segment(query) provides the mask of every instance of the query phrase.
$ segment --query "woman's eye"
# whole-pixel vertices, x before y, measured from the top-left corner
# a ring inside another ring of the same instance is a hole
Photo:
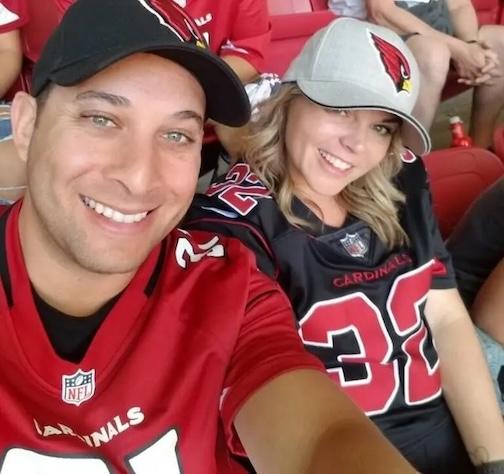
[[[383,136],[387,136],[392,134],[392,131],[387,127],[383,125],[376,125],[375,128],[379,135]]]
[[[347,117],[350,115],[350,111],[345,109],[331,108],[330,109],[326,109],[331,113],[342,117]]]

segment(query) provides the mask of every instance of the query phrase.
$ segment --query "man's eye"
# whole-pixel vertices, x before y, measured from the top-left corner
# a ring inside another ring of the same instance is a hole
[[[87,115],[89,116],[84,115],[84,118],[86,118],[90,120],[92,124],[98,127],[104,128],[109,127],[114,127],[115,123],[110,118],[100,115]]]
[[[174,131],[170,132],[166,132],[164,136],[168,141],[176,143],[188,143],[193,141],[188,136],[183,133]]]

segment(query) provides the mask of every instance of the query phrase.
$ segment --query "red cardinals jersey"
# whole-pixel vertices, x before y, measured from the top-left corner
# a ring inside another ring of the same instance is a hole
[[[58,357],[48,339],[36,309],[19,242],[17,205],[1,217],[0,293],[0,474],[38,473],[45,474],[91,473],[96,474],[121,473],[150,474],[160,472],[169,474],[192,473],[202,474],[232,472],[228,452],[242,449],[233,432],[233,420],[237,411],[250,394],[272,377],[293,368],[309,367],[318,368],[318,362],[304,351],[295,330],[287,299],[274,283],[255,269],[252,254],[238,242],[203,232],[174,231],[167,240],[154,249],[107,315],[80,363],[71,363]]]
[[[229,0],[225,1],[213,0],[174,0],[185,8],[190,15],[194,18],[197,25],[209,44],[210,48],[220,56],[240,56],[261,72],[263,67],[265,50],[270,40],[270,26],[266,0]]]
[[[350,215],[341,229],[325,226],[298,200],[294,200],[293,212],[313,224],[314,232],[308,232],[292,225],[286,220],[271,195],[245,163],[237,163],[222,180],[212,185],[205,196],[197,196],[187,219],[188,228],[212,229],[228,236],[236,236],[255,251],[259,268],[277,279],[293,304],[299,324],[299,333],[306,347],[324,363],[331,378],[369,415],[396,446],[406,450],[428,434],[448,416],[441,390],[438,358],[424,314],[426,295],[431,288],[453,288],[455,284],[451,263],[441,239],[432,212],[425,172],[420,159],[405,164],[397,183],[407,196],[407,202],[400,211],[401,223],[410,238],[410,244],[389,250],[366,223]]]
[[[242,57],[261,72],[264,59],[264,52],[270,40],[271,31],[266,0],[173,0],[192,16],[209,45],[211,50],[220,56],[232,55]],[[62,14],[75,0],[53,0]]]
[[[28,22],[28,12],[25,0],[0,0],[0,34],[20,28]]]

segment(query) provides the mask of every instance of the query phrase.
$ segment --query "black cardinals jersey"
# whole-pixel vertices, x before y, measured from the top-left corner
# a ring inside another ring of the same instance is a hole
[[[410,244],[389,250],[366,223],[350,215],[341,228],[326,227],[296,198],[293,204],[293,213],[311,222],[314,231],[306,231],[291,225],[284,217],[271,195],[245,163],[235,164],[224,178],[210,187],[206,195],[197,196],[188,215],[186,225],[190,228],[207,229],[240,239],[254,251],[260,269],[278,280],[292,302],[299,324],[298,331],[307,349],[322,360],[330,376],[377,424],[398,447],[407,447],[449,417],[442,395],[438,358],[424,313],[425,300],[429,290],[456,287],[449,256],[444,247],[432,211],[425,171],[420,159],[405,164],[398,179],[398,185],[406,194],[407,200],[400,212],[401,222],[410,239]]]

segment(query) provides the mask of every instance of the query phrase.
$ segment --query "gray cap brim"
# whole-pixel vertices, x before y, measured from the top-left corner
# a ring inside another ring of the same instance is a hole
[[[345,109],[382,110],[390,113],[403,119],[402,134],[407,136],[407,140],[403,139],[403,144],[413,151],[416,155],[423,155],[429,152],[431,148],[431,141],[429,135],[425,129],[412,115],[406,114],[397,109],[396,105],[387,101],[381,94],[353,82],[333,80],[329,81],[317,81],[298,79],[296,82],[301,91],[312,101],[323,106]],[[409,132],[405,134],[406,129]]]

